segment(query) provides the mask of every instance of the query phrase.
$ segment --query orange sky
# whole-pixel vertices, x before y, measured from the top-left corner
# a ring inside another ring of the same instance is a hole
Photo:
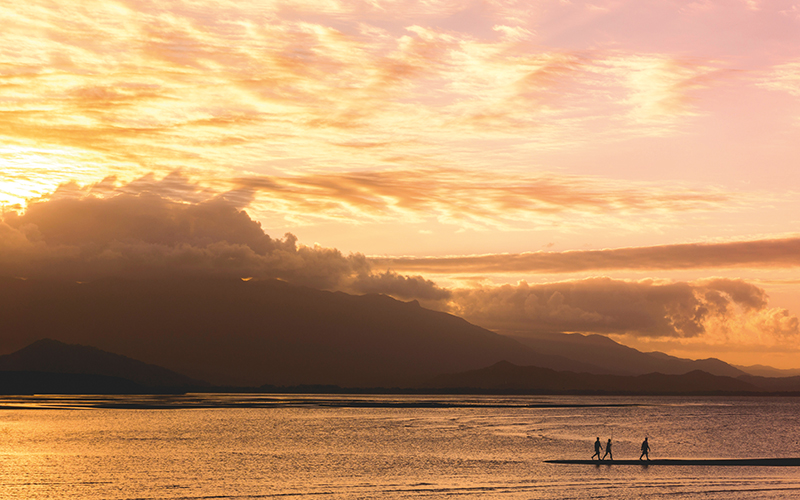
[[[734,363],[800,367],[800,204],[795,186],[800,185],[800,2],[781,0],[423,1],[30,0],[0,7],[0,197],[7,217],[0,229],[0,270],[7,274],[49,274],[79,279],[152,266],[281,278],[354,292],[379,291],[459,314],[488,328],[513,332],[572,331],[608,334],[630,345],[693,357],[717,356]],[[120,226],[167,214],[172,223],[162,234]],[[255,225],[219,207],[220,203],[246,212],[272,239],[268,245]],[[191,235],[168,236],[184,223],[193,227]],[[201,254],[210,260],[197,268],[185,263]]]

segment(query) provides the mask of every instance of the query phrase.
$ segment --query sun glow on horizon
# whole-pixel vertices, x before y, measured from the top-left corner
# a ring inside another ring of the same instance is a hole
[[[16,205],[24,208],[29,200],[50,196],[62,185],[70,183],[89,184],[98,182],[100,176],[108,175],[109,171],[100,157],[87,154],[80,150],[65,148],[38,148],[6,145],[0,147],[0,203],[7,205]],[[134,172],[127,172],[129,176]]]

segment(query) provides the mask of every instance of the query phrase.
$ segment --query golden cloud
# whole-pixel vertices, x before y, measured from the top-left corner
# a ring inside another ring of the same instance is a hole
[[[173,200],[197,203],[219,196],[238,208],[247,207],[252,213],[291,220],[296,224],[311,223],[326,220],[354,223],[369,221],[437,222],[472,229],[522,230],[547,221],[566,227],[631,227],[630,215],[635,215],[639,225],[655,226],[673,221],[689,212],[733,211],[753,203],[743,194],[711,189],[692,190],[680,185],[670,186],[641,183],[624,185],[599,178],[542,173],[538,175],[504,174],[458,169],[420,168],[373,171],[239,177],[209,179],[205,175],[178,170],[161,177],[152,172],[124,183],[112,175],[101,182],[80,186],[76,183],[65,183],[44,198],[93,195],[101,197],[122,192],[135,193],[145,190]],[[389,259],[380,263],[389,266],[420,266],[432,271],[436,265],[446,266],[445,260],[434,261],[406,259]],[[479,260],[490,262],[491,257],[463,257],[456,264],[475,263],[476,272],[480,272]],[[494,258],[521,261],[539,257],[526,255]]]
[[[300,245],[291,233],[278,240],[264,233],[260,225],[229,201],[230,195],[213,195],[189,183],[179,173],[159,181],[146,177],[122,186],[116,186],[111,179],[85,189],[70,183],[49,197],[31,201],[22,215],[12,212],[6,213],[0,225],[0,276],[86,281],[110,277],[139,278],[155,277],[188,278],[199,276],[272,279],[277,278],[318,288],[365,293],[387,293],[398,297],[440,300],[449,297],[448,292],[419,276],[406,276],[391,272],[373,273],[367,259],[361,254],[344,255],[336,249]]]
[[[687,62],[662,54],[638,54],[621,51],[573,51],[545,49],[533,42],[531,31],[513,23],[492,23],[493,34],[482,38],[463,32],[435,28],[423,21],[464,10],[457,2],[380,1],[376,2],[162,2],[157,10],[141,1],[75,2],[31,0],[24,10],[3,8],[4,29],[0,36],[4,59],[0,72],[5,98],[0,103],[0,137],[27,150],[47,148],[64,152],[59,160],[71,165],[69,150],[99,158],[102,174],[137,175],[154,170],[166,172],[176,169],[269,171],[273,162],[291,161],[298,168],[328,169],[345,164],[358,171],[394,161],[423,161],[429,165],[483,166],[474,147],[464,146],[473,138],[501,143],[516,164],[527,160],[524,149],[533,144],[558,147],[602,136],[603,140],[657,132],[641,126],[642,117],[689,116],[694,112],[689,98],[721,75],[715,62]],[[419,23],[395,20],[379,27],[372,16],[389,10],[414,14]],[[498,20],[516,16],[514,2],[495,2],[485,7]],[[381,144],[373,148],[341,148],[342,144]],[[13,161],[13,154],[0,150],[0,163]],[[313,9],[314,22],[302,20]]]
[[[696,114],[693,98],[697,91],[711,87],[721,80],[729,79],[736,73],[721,68],[711,62],[699,62],[655,55],[639,54],[635,55],[622,55],[618,58],[612,58],[607,61],[609,71],[628,84],[625,101],[629,107],[632,120],[646,123],[653,122],[673,121],[679,118]]]
[[[747,202],[740,194],[710,190],[690,190],[677,186],[672,189],[643,183],[622,188],[609,181],[588,177],[546,174],[534,175],[504,175],[482,171],[428,168],[424,169],[253,177],[232,180],[238,189],[254,192],[254,206],[265,211],[291,212],[295,220],[329,218],[351,221],[401,219],[408,221],[436,220],[440,222],[478,229],[487,228],[516,229],[529,222],[556,219],[565,224],[587,224],[584,215],[604,214],[604,224],[613,224],[615,217],[621,219],[632,212],[644,218],[696,211],[708,211],[724,207],[730,209]],[[395,259],[380,262],[392,266],[420,265],[433,270],[425,261]],[[458,264],[474,260],[480,258],[461,258]],[[446,264],[442,259],[429,262]]]
[[[233,192],[220,194],[193,183],[178,172],[161,179],[149,176],[118,186],[113,179],[85,187],[69,183],[48,197],[30,201],[24,213],[6,213],[0,228],[0,276],[87,281],[112,277],[190,278],[194,276],[277,278],[314,287],[358,293],[386,293],[402,299],[418,299],[427,306],[451,312],[484,327],[521,333],[580,331],[653,338],[670,337],[683,339],[716,338],[764,343],[795,342],[799,320],[784,309],[769,308],[765,290],[743,280],[718,278],[684,282],[648,280],[628,281],[600,278],[545,284],[445,289],[421,275],[373,271],[384,266],[359,254],[344,255],[336,249],[299,245],[293,234],[271,239],[256,222],[229,200],[244,196]],[[665,257],[664,247],[644,249],[621,249],[610,255],[573,252],[546,255],[568,259],[549,263],[575,270],[574,256],[597,267],[603,261],[651,266]],[[799,239],[724,244],[727,252],[713,245],[707,256],[733,255],[781,258],[797,263]],[[696,256],[698,249],[691,245],[677,256]],[[472,269],[466,262],[457,262],[460,273]],[[380,177],[367,184],[381,186]],[[509,269],[505,267],[489,269],[498,272]],[[319,179],[314,185],[326,185]]]
[[[742,280],[717,278],[687,282],[676,282],[651,280],[629,281],[606,278],[589,278],[581,280],[544,284],[522,284],[454,290],[448,305],[450,311],[474,323],[501,331],[522,334],[557,332],[587,332],[657,338],[662,337],[713,339],[717,341],[723,338],[740,343],[744,342],[769,343],[788,339],[795,343],[800,332],[800,320],[783,309],[769,308],[764,290]]]
[[[497,273],[534,273],[541,274],[620,270],[668,270],[734,268],[779,268],[800,266],[800,237],[721,243],[700,243],[667,245],[644,247],[562,252],[533,252],[529,253],[435,258],[373,258],[373,263],[380,267],[386,267],[405,272],[450,273],[454,274]]]

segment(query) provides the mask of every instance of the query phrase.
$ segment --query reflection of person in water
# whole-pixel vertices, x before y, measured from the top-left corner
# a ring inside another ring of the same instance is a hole
[[[595,456],[597,456],[599,460],[602,460],[600,454],[602,450],[602,445],[598,436],[594,444],[595,453],[592,455],[591,459],[594,459]]]
[[[614,461],[613,460],[612,445],[612,440],[609,438],[606,445],[606,449],[605,454],[604,454],[602,459],[605,459],[606,456],[610,456],[610,460]]]
[[[646,457],[649,462],[649,456],[650,446],[648,442],[648,438],[646,437],[643,442],[641,446],[641,449],[642,453],[640,457],[640,460],[642,460],[642,457]]]

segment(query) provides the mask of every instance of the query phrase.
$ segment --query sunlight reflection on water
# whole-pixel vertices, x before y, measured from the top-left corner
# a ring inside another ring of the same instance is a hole
[[[657,398],[533,397],[196,395],[183,396],[87,397],[21,397],[0,399],[0,489],[4,498],[154,499],[159,498],[266,498],[291,495],[336,498],[368,497],[407,498],[654,498],[701,495],[705,498],[793,498],[800,495],[800,471],[790,467],[709,467],[573,466],[542,463],[551,458],[589,458],[594,437],[615,440],[615,458],[638,458],[638,445],[647,434],[653,446],[652,458],[771,457],[800,456],[800,400],[793,398]]]

